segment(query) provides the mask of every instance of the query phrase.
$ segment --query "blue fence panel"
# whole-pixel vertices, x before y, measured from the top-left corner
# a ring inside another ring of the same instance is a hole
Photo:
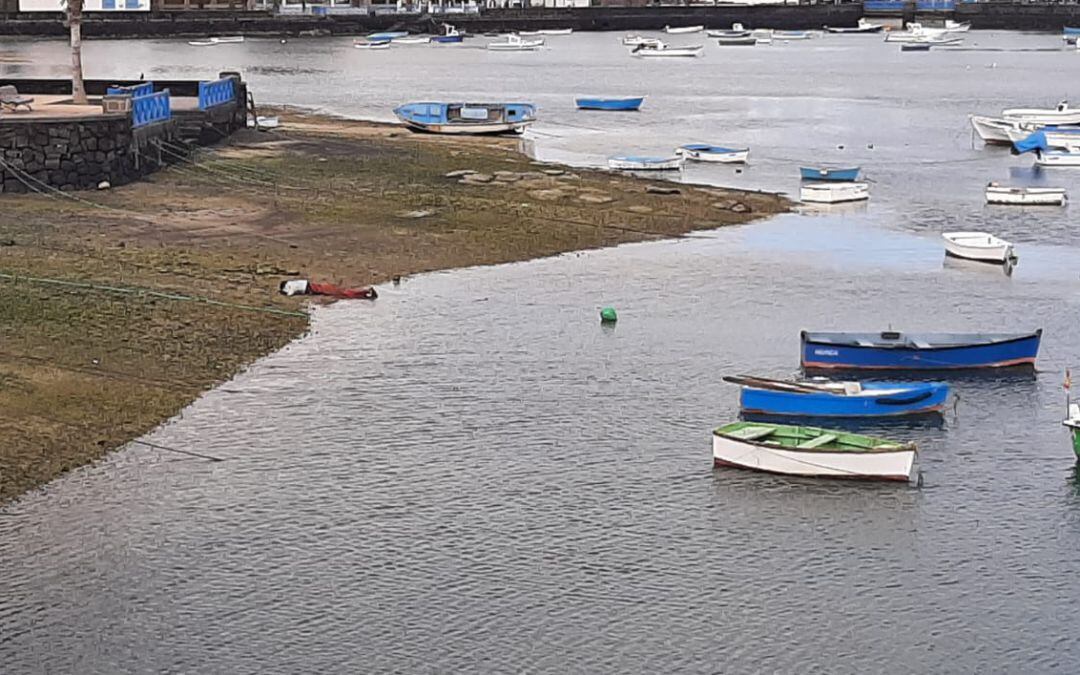
[[[916,5],[916,11],[953,11],[955,8],[955,0],[917,0]]]
[[[903,11],[905,4],[904,0],[867,0],[863,3],[864,11]]]
[[[107,95],[118,95],[129,94],[134,97],[145,96],[154,93],[154,86],[152,82],[144,82],[137,85],[125,86],[114,85],[107,88]]]
[[[132,98],[132,118],[134,127],[140,127],[153,123],[167,120],[171,118],[171,104],[168,90],[156,93]]]
[[[211,82],[199,82],[199,110],[205,110],[208,108],[230,102],[234,100],[236,95],[235,90],[235,81],[231,78],[226,78]]]

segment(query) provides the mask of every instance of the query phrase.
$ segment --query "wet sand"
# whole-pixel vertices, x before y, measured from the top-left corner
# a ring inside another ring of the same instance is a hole
[[[674,236],[749,221],[788,210],[791,203],[776,195],[679,184],[677,195],[646,191],[659,181],[533,162],[521,153],[517,139],[453,138],[411,134],[396,126],[340,120],[284,110],[262,111],[280,114],[284,126],[271,133],[247,132],[137,184],[95,193],[75,193],[75,200],[43,195],[2,196],[5,217],[0,226],[0,301],[0,501],[5,501],[139,437],[176,414],[200,394],[307,331],[306,299],[281,297],[276,291],[281,280],[295,277],[353,285],[376,284],[420,272],[524,260],[571,251]],[[479,178],[445,175],[465,170],[479,172]],[[99,287],[60,285],[42,280],[62,280]]]

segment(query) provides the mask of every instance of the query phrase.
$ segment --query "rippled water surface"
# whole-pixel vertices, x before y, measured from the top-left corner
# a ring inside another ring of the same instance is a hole
[[[780,218],[683,239],[419,277],[385,289],[377,303],[343,303],[316,311],[313,333],[208,394],[146,440],[226,459],[216,463],[133,446],[0,510],[0,659],[4,672],[958,672],[1074,672],[1080,649],[1075,629],[1080,542],[1080,490],[1065,429],[1061,372],[1080,358],[1075,331],[1080,285],[1070,210],[1004,212],[984,210],[978,188],[989,171],[1028,161],[971,149],[962,116],[976,105],[1053,102],[1061,79],[1027,77],[1063,54],[1048,52],[924,54],[925,77],[890,47],[867,41],[783,45],[742,58],[786,58],[786,66],[740,66],[713,48],[699,67],[717,81],[695,90],[692,77],[638,80],[610,35],[571,37],[583,52],[623,57],[600,78],[584,58],[557,75],[515,62],[461,71],[484,97],[527,92],[523,73],[543,72],[551,108],[573,90],[615,78],[681,92],[685,105],[652,101],[641,130],[535,138],[541,153],[603,155],[602,147],[647,143],[685,127],[660,119],[663,110],[681,109],[688,138],[712,129],[720,139],[789,138],[794,147],[763,151],[822,157],[843,136],[873,176],[887,176],[870,207]],[[783,376],[796,372],[799,329],[876,329],[890,325],[909,330],[1046,330],[1038,375],[955,379],[959,403],[943,422],[866,425],[863,431],[919,442],[925,481],[922,488],[790,479],[711,467],[709,429],[735,416],[738,392],[719,378],[734,371]],[[266,95],[363,115],[402,98],[458,92],[447,65],[433,60],[425,71],[404,57],[393,77],[341,42],[245,43],[236,59],[267,64],[280,49],[296,68],[322,69],[325,79],[265,71],[249,77]],[[1011,278],[992,267],[943,262],[936,232],[955,223],[989,221],[1016,240],[1022,261]],[[154,77],[193,75],[210,57],[138,41]],[[727,126],[746,109],[766,111],[786,132],[749,121]],[[764,159],[762,174],[790,184],[791,164]],[[616,329],[600,328],[596,310],[609,303],[621,311]],[[1053,42],[1050,37],[995,35],[1007,47]],[[873,158],[912,154],[907,170]],[[741,99],[747,88],[773,91],[777,99]],[[920,169],[923,156],[967,161]],[[569,64],[571,51],[554,49],[539,56]],[[487,62],[493,55],[473,50],[454,57]],[[816,121],[809,128],[791,116],[802,109]],[[15,47],[51,53],[51,42]],[[890,67],[871,87],[867,72]],[[973,60],[999,63],[991,75]],[[848,62],[865,78],[841,74]],[[847,48],[867,57],[841,61]]]

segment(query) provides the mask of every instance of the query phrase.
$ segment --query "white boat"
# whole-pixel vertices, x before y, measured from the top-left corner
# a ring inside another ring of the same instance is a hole
[[[952,20],[946,20],[944,24],[946,30],[953,33],[966,32],[970,30],[971,26],[971,22],[959,22]]]
[[[789,31],[776,30],[772,31],[772,38],[779,40],[804,40],[814,38],[813,33],[809,31]]]
[[[734,23],[731,29],[727,30],[708,30],[707,33],[708,37],[715,38],[733,38],[750,36],[752,31],[748,30],[740,23]]]
[[[908,24],[908,31],[892,31],[886,34],[885,42],[919,42],[949,40],[962,40],[954,32],[946,28],[931,28],[925,27],[918,23],[913,22]],[[931,42],[934,44],[942,44],[939,42]]]
[[[192,46],[215,46],[220,43],[218,43],[211,40],[198,40],[194,41],[188,41],[188,44]]]
[[[717,163],[744,163],[748,160],[749,148],[735,148],[705,144],[686,144],[675,149],[675,154],[683,157],[687,160]]]
[[[703,25],[698,25],[694,26],[688,26],[678,27],[664,26],[664,32],[668,34],[689,34],[701,32],[705,29]]]
[[[1012,244],[989,233],[983,232],[947,232],[942,234],[945,245],[946,254],[957,258],[1002,264],[1015,257]]]
[[[1048,151],[1036,151],[1035,164],[1039,166],[1044,166],[1053,167],[1057,166],[1066,167],[1075,167],[1080,166],[1080,152],[1073,152],[1066,150],[1052,150]]]
[[[532,40],[526,40],[515,34],[508,34],[503,42],[493,42],[488,44],[486,48],[491,51],[534,51],[540,49],[545,43],[544,39]]]
[[[973,128],[978,136],[986,143],[999,144],[1009,144],[1013,142],[1009,132],[1013,130],[1019,131],[1020,127],[1017,122],[996,118],[975,115],[971,115],[969,119]],[[1027,136],[1026,132],[1023,137]]]
[[[917,447],[912,443],[902,443],[848,433],[822,429],[750,422],[739,422],[716,429],[713,433],[713,452],[714,466],[732,466],[779,474],[814,477],[853,478],[910,481],[917,475]]]
[[[1080,153],[1080,128],[1072,128],[1066,127],[1054,130],[1044,128],[1033,125],[1018,125],[1014,128],[1010,129],[1006,132],[1011,142],[1016,143],[1024,140],[1037,131],[1042,130],[1047,146]]]
[[[572,34],[573,30],[572,28],[568,28],[564,29],[543,29],[532,31],[519,31],[518,35],[525,36],[563,36]]]
[[[865,18],[860,18],[857,23],[857,27],[833,27],[825,26],[824,28],[827,32],[841,34],[868,33],[878,32],[884,29],[884,24],[875,24],[869,21]]]
[[[241,35],[239,36],[228,36],[210,37],[208,40],[216,44],[228,44],[241,43],[245,42],[245,37]]]
[[[660,171],[681,170],[683,163],[682,156],[666,157],[640,156],[617,156],[608,159],[608,167],[614,170],[653,171]]]
[[[986,202],[992,204],[1017,205],[1047,205],[1060,206],[1065,204],[1067,200],[1065,188],[1039,187],[1023,187],[1005,186],[992,182],[987,185],[985,192]]]
[[[272,129],[280,127],[279,117],[275,116],[259,116],[255,117],[247,117],[247,128],[266,129]]]
[[[390,41],[395,44],[409,45],[412,44],[427,44],[431,42],[431,36],[407,36],[409,37],[395,38]]]
[[[1022,108],[1007,109],[1003,111],[1002,116],[1006,120],[1029,124],[1050,125],[1075,125],[1080,124],[1080,109],[1071,108],[1067,101],[1061,101],[1054,109]]]
[[[817,204],[831,204],[869,200],[869,184],[864,182],[833,181],[835,182],[813,182],[803,183],[800,188],[800,201]]]
[[[368,50],[378,50],[389,49],[391,44],[390,41],[371,42],[369,41],[354,41],[353,48]]]
[[[662,43],[660,47],[652,47],[640,46],[631,51],[632,55],[637,56],[654,58],[659,57],[698,57],[703,53],[704,45],[699,45],[679,47],[672,47]]]
[[[637,47],[639,46],[654,47],[658,48],[663,46],[664,44],[660,39],[641,36],[639,35],[627,35],[622,40],[622,44],[625,46]]]

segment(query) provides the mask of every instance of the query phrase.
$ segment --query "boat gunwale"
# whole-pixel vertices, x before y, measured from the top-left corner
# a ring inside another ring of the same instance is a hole
[[[718,427],[713,430],[713,435],[739,443],[757,446],[772,450],[782,450],[791,452],[825,454],[890,454],[908,452],[918,453],[917,445],[912,441],[896,442],[880,438],[838,430],[832,430],[810,426],[762,423],[747,421],[739,421]],[[723,428],[734,427],[741,429],[755,426],[766,427],[773,427],[775,432],[778,429],[811,430],[819,433],[808,440],[825,435],[836,435],[835,439],[824,445],[810,448],[772,444],[758,439],[745,439],[722,432]],[[850,448],[833,446],[843,438],[852,436],[886,444],[886,446],[858,447]]]
[[[801,331],[800,340],[803,345],[812,344],[827,346],[840,346],[853,349],[895,350],[902,349],[921,352],[993,347],[1033,339],[1041,339],[1043,329],[1040,328],[1029,334],[1001,334],[1012,336],[1007,339],[989,341],[989,342],[952,345],[935,345],[931,344],[926,347],[921,347],[907,342],[890,344],[886,343],[869,345],[852,344],[847,342],[828,342],[808,337],[809,331]],[[886,366],[881,366],[882,369],[906,369],[906,367]],[[942,369],[963,368],[971,368],[971,366],[951,366]],[[1018,363],[1028,362],[1025,360],[1018,360]]]

